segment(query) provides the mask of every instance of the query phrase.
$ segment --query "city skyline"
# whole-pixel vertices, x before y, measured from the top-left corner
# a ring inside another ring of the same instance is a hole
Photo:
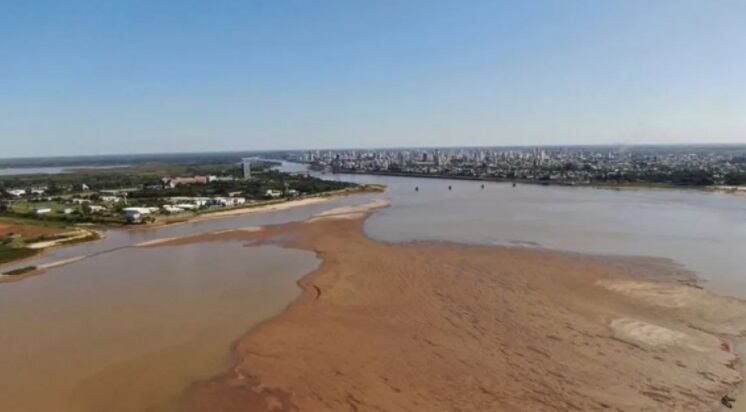
[[[604,143],[590,144],[536,144],[494,145],[462,145],[440,146],[434,145],[412,146],[403,146],[319,147],[315,148],[303,147],[280,149],[275,148],[265,149],[243,149],[239,148],[226,150],[168,151],[92,153],[51,155],[11,156],[0,156],[0,167],[13,164],[18,161],[31,160],[63,159],[70,160],[95,158],[100,157],[105,158],[112,157],[116,158],[129,156],[136,157],[184,156],[193,155],[219,155],[223,154],[246,155],[254,155],[284,153],[331,152],[354,152],[395,151],[441,150],[445,151],[462,150],[519,150],[542,149],[550,150],[555,149],[606,149],[618,151],[642,149],[646,148],[683,150],[690,148],[719,150],[717,149],[737,149],[746,150],[746,143],[659,143],[625,144]]]
[[[746,28],[739,22],[746,6],[738,2],[537,2],[525,5],[508,2],[375,2],[264,3],[132,2],[109,5],[80,1],[9,5],[0,20],[4,61],[0,66],[0,157],[18,157],[252,150],[419,147],[683,144],[746,144],[746,80]]]
[[[463,145],[441,146],[430,145],[416,146],[401,146],[321,147],[314,148],[302,147],[283,149],[245,149],[181,151],[119,152],[87,154],[40,155],[22,156],[0,156],[0,167],[6,164],[13,164],[18,161],[31,160],[65,159],[67,160],[84,159],[100,157],[146,157],[230,154],[237,155],[253,155],[287,153],[327,152],[355,152],[425,150],[439,150],[450,151],[463,149],[468,150],[498,150],[563,149],[581,149],[586,148],[607,149],[619,151],[645,148],[670,149],[682,150],[687,148],[710,149],[737,149],[746,150],[746,143],[658,143],[628,144],[601,143],[597,144],[556,144],[476,145]]]

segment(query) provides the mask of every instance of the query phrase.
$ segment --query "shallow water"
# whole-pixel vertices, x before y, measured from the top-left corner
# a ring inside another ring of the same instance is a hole
[[[299,294],[296,280],[317,267],[318,259],[310,252],[283,249],[276,246],[245,247],[239,242],[212,242],[155,248],[140,248],[101,255],[18,282],[0,285],[0,410],[139,410],[167,408],[191,382],[217,374],[229,366],[231,343],[259,322],[278,313]]]
[[[705,282],[705,286],[717,292],[746,298],[746,273],[743,253],[746,249],[746,196],[693,190],[618,190],[577,187],[518,185],[504,183],[415,178],[352,175],[324,175],[324,177],[366,183],[380,183],[388,185],[391,207],[377,212],[366,223],[366,232],[374,238],[387,241],[430,240],[447,240],[456,242],[549,248],[558,250],[607,255],[633,255],[669,258],[695,272]]]
[[[231,344],[258,323],[280,313],[298,294],[297,280],[317,267],[318,261],[312,253],[270,246],[246,247],[240,242],[209,242],[152,248],[135,248],[131,246],[144,241],[216,230],[283,223],[301,220],[328,209],[367,202],[371,195],[345,197],[285,210],[231,216],[149,229],[108,230],[101,241],[53,249],[38,257],[2,267],[2,271],[84,255],[91,257],[19,281],[0,285],[0,410],[147,410],[170,409],[183,390],[192,382],[213,376],[229,366]]]
[[[0,265],[0,271],[4,272],[21,267],[32,266],[53,262],[77,256],[105,253],[143,242],[167,237],[180,236],[203,232],[227,229],[277,224],[303,220],[315,214],[336,207],[366,203],[376,194],[361,195],[341,197],[314,204],[282,210],[231,216],[177,224],[167,226],[151,228],[132,228],[127,230],[115,229],[105,231],[103,240],[47,250],[43,255],[22,261],[4,265]]]

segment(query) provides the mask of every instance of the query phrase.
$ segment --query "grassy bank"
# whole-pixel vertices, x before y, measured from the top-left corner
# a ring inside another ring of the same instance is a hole
[[[0,244],[0,264],[8,263],[17,260],[28,258],[37,254],[39,250],[30,249],[25,247],[16,247],[12,245],[8,244]]]
[[[46,248],[61,245],[79,243],[100,239],[100,235],[94,231],[74,225],[66,225],[59,222],[38,220],[21,217],[2,216],[0,220],[0,265],[32,257]]]
[[[100,234],[87,228],[83,228],[79,225],[66,225],[59,222],[38,220],[22,217],[6,217],[0,217],[0,242],[0,264],[3,264],[32,257],[46,248],[51,247],[76,244],[98,240],[102,238]],[[305,195],[294,198],[285,198],[261,201],[232,208],[220,208],[200,210],[176,215],[159,216],[154,222],[143,224],[139,227],[149,227],[188,221],[193,218],[232,211],[256,208],[306,199],[317,198],[323,198],[353,194],[383,191],[387,188],[383,185],[369,184],[371,185],[358,185],[341,189]],[[28,247],[41,242],[48,242],[49,244],[37,249]],[[121,227],[121,224],[108,224],[99,226],[105,228]],[[81,237],[80,231],[89,231],[88,235]]]

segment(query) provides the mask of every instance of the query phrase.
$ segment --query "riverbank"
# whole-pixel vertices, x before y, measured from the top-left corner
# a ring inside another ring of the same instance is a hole
[[[256,213],[270,211],[286,210],[290,208],[308,205],[325,201],[338,197],[364,193],[384,192],[386,189],[385,185],[368,184],[340,190],[305,196],[293,200],[273,201],[269,201],[251,205],[244,207],[235,208],[228,210],[218,210],[205,212],[194,217],[189,221],[196,221],[250,213]]]
[[[330,212],[304,222],[265,227],[258,231],[225,231],[172,240],[161,245],[233,239],[314,251],[322,260],[322,266],[299,281],[304,293],[282,314],[252,330],[234,346],[236,362],[231,369],[213,379],[194,384],[183,399],[182,410],[359,410],[584,410],[603,409],[640,410],[719,410],[721,396],[732,393],[742,380],[732,341],[746,329],[746,306],[742,300],[718,296],[694,286],[692,276],[662,259],[608,258],[532,249],[421,242],[398,244],[375,241],[361,231],[368,212],[362,208]]]
[[[27,219],[1,217],[0,222],[0,266],[11,263],[16,263],[36,257],[45,250],[64,245],[68,245],[98,240],[102,238],[103,234],[93,229],[45,222],[35,221]],[[3,271],[0,269],[0,279],[3,279]],[[26,271],[13,271],[17,274]]]
[[[719,192],[731,194],[746,194],[746,186],[733,186],[721,185],[699,186],[676,185],[665,183],[618,183],[584,182],[545,181],[521,179],[493,178],[489,177],[441,175],[409,173],[386,172],[364,171],[349,171],[331,172],[334,174],[343,174],[402,177],[452,180],[479,181],[503,183],[524,184],[542,186],[553,186],[580,187],[617,190],[669,189],[682,190],[692,190],[708,192]]]
[[[105,229],[124,229],[135,230],[152,229],[160,227],[247,214],[279,211],[319,203],[343,196],[363,193],[380,192],[386,190],[384,185],[368,184],[345,189],[304,196],[292,199],[271,200],[249,204],[234,208],[210,209],[186,216],[167,216],[157,219],[151,223],[127,226],[118,225],[96,226],[96,230],[76,226],[44,232],[47,237],[39,241],[32,242],[8,253],[6,258],[0,260],[0,266],[19,262],[36,257],[48,249],[59,246],[98,240],[102,238]],[[12,280],[19,280],[21,275],[25,277],[34,274],[43,268],[27,267],[22,270],[11,273],[0,271],[0,282]],[[18,232],[39,234],[39,225],[31,223],[6,225],[8,230]],[[2,220],[0,222],[0,229],[4,228]]]

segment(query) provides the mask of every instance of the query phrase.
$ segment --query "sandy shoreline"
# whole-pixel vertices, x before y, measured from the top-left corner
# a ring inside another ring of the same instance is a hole
[[[210,211],[202,214],[182,218],[176,217],[173,221],[166,220],[142,226],[130,228],[132,230],[145,229],[150,229],[163,226],[170,226],[185,223],[189,223],[240,215],[278,211],[325,202],[340,197],[356,194],[385,191],[385,187],[380,185],[364,185],[357,189],[346,189],[314,195],[302,198],[257,205],[247,205],[227,210]]]
[[[314,197],[295,200],[291,200],[284,202],[258,206],[241,208],[223,211],[218,211],[196,216],[188,221],[192,222],[231,216],[272,211],[286,210],[291,208],[304,206],[323,202],[335,198],[332,196],[327,197]]]
[[[382,188],[373,185],[369,185],[360,190],[344,190],[322,194],[315,196],[256,206],[243,207],[222,211],[217,211],[172,221],[163,221],[145,225],[128,228],[122,230],[149,230],[161,227],[209,220],[241,215],[279,211],[321,203],[344,196],[371,191],[382,191]],[[41,249],[40,253],[29,257],[0,264],[0,283],[18,281],[41,273],[45,269],[60,266],[80,260],[81,259],[65,259],[38,266],[33,270],[21,275],[4,275],[2,268],[17,264],[24,261],[29,261],[40,257],[49,249],[64,246],[64,242],[83,239],[90,234],[91,229],[79,229],[80,235],[70,238],[46,242],[41,242],[32,245],[32,249]],[[139,243],[130,246],[137,247],[155,246],[171,241],[176,239],[168,237]],[[99,241],[105,239],[105,234],[99,231],[95,231],[99,238],[87,242]],[[81,234],[86,231],[86,235]]]
[[[19,264],[25,261],[30,261],[41,257],[50,250],[56,248],[70,245],[78,241],[81,243],[89,243],[101,241],[105,239],[105,233],[96,230],[88,229],[80,229],[73,232],[68,232],[74,236],[53,240],[34,243],[27,247],[40,250],[37,254],[24,258],[11,261],[0,264],[0,284],[7,282],[15,282],[43,273],[44,270],[76,262],[89,257],[86,255],[77,256],[34,266],[29,266],[29,271],[19,275],[12,275],[6,274],[6,267]],[[96,237],[90,240],[83,240],[89,237]]]
[[[667,262],[653,259],[612,259],[533,249],[420,242],[400,244],[378,242],[365,236],[361,227],[368,212],[362,208],[351,208],[313,217],[306,222],[264,227],[261,231],[224,231],[174,240],[162,244],[231,239],[273,243],[316,252],[323,262],[320,268],[299,281],[304,293],[283,313],[252,330],[235,344],[236,366],[218,377],[192,385],[180,407],[187,410],[311,411],[365,410],[517,410],[720,410],[720,397],[733,393],[742,379],[732,341],[746,329],[746,306],[742,300],[723,297],[693,286],[676,268],[661,272]]]

